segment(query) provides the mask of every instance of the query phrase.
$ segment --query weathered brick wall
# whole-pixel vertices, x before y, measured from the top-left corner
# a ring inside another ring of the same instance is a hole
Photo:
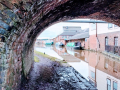
[[[28,37],[27,39],[28,33],[30,31],[27,31],[22,33],[21,32],[17,33],[18,35],[18,36],[15,34],[13,34],[10,36],[9,37],[5,44],[6,48],[4,49],[6,49],[5,53],[6,59],[4,57],[4,61],[6,61],[5,69],[6,68],[8,68],[5,73],[6,73],[5,76],[6,74],[5,78],[6,77],[4,81],[5,81],[4,83],[5,87],[3,88],[10,90],[13,88],[14,88],[14,90],[18,89],[17,88],[17,86],[19,86],[21,82],[22,77],[25,75],[27,75],[30,69],[33,62],[33,56],[34,58],[32,43],[30,48],[28,44],[27,45],[25,41],[27,41]]]
[[[6,82],[5,81],[6,77],[5,79],[5,73],[7,69],[7,67],[5,67],[7,63],[7,57],[5,52],[6,46],[5,48],[5,43],[4,42],[0,42],[0,90],[2,90],[4,85],[5,85]]]
[[[102,1],[94,0],[49,0],[28,0],[22,0],[24,1],[16,0],[3,0],[0,4],[0,10],[4,11],[4,9],[10,10],[12,12],[17,15],[17,18],[11,18],[11,16],[3,12],[1,13],[0,11],[0,15],[3,14],[4,18],[1,15],[0,17],[6,24],[6,18],[12,19],[13,20],[9,23],[7,24],[11,27],[9,27],[7,33],[2,36],[6,37],[4,48],[2,46],[2,51],[0,52],[1,60],[0,59],[2,69],[1,72],[5,73],[0,79],[0,87],[1,89],[1,84],[4,84],[6,89],[8,88],[9,89],[14,88],[14,90],[16,90],[16,88],[19,84],[24,75],[27,75],[31,67],[33,60],[33,48],[34,42],[37,36],[48,27],[58,22],[78,18],[89,18],[98,19],[110,22],[116,24],[120,26],[119,20],[119,10],[118,5],[119,7],[120,1],[118,0],[106,0]],[[12,26],[13,27],[15,28],[13,30]]]

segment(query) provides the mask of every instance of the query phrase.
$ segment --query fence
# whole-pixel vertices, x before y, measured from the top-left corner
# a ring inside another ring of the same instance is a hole
[[[120,46],[112,46],[109,45],[105,46],[105,51],[110,52],[116,54],[120,56]]]

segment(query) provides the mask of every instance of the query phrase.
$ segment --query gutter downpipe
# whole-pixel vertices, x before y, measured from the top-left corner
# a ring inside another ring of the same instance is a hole
[[[100,48],[100,44],[97,34],[97,22],[96,24],[96,37],[99,44],[99,48]],[[98,50],[98,47],[97,48]]]
[[[96,25],[96,34],[97,42],[99,43],[99,47],[100,47],[100,43],[97,35],[97,22]],[[97,62],[97,65],[95,67],[95,84],[97,87],[96,82],[97,84],[96,79],[96,68],[99,62]],[[97,48],[98,50],[98,47]]]

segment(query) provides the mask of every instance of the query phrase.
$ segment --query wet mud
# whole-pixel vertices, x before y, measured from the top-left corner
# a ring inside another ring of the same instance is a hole
[[[34,63],[30,72],[26,80],[25,78],[24,83],[23,81],[19,90],[97,90],[94,86],[94,84],[89,82],[90,81],[88,81],[72,67],[64,65],[56,61],[52,61],[49,59],[42,56],[34,55],[38,57],[40,61],[38,62],[34,62]]]

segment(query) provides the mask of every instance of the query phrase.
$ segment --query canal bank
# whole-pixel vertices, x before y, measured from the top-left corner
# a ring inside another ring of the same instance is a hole
[[[117,61],[120,61],[120,56],[118,54],[110,53],[112,52],[102,51],[104,52],[98,51],[87,49],[83,49],[86,51],[94,52],[103,54],[104,55],[108,56],[108,57]]]
[[[62,60],[63,61],[58,61],[59,59],[52,57],[43,53],[37,52],[35,52],[35,55],[38,59],[39,57],[39,62],[34,62],[34,63],[31,70],[24,83],[22,83],[21,88],[20,90],[97,90],[94,86],[94,84],[89,82],[90,81],[88,81],[72,67],[66,63],[66,62]]]

